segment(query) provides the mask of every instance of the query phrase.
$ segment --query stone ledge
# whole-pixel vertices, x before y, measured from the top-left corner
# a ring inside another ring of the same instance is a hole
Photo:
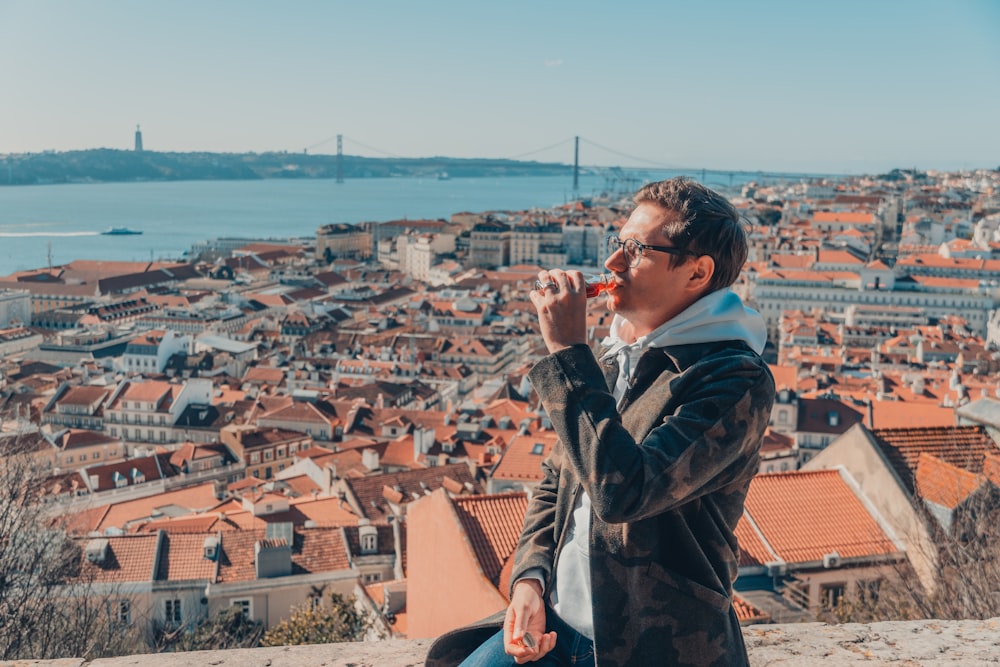
[[[833,625],[818,623],[760,625],[744,628],[752,667],[836,667],[853,665],[907,667],[975,667],[1000,662],[1000,618],[981,621],[923,621]],[[0,667],[386,667],[419,667],[431,640],[393,640],[382,642],[337,644],[129,656],[85,661],[78,659],[8,662],[0,663]]]

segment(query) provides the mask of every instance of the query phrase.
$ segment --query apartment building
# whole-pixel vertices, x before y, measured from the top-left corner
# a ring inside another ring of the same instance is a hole
[[[851,306],[883,309],[918,308],[925,318],[946,318],[953,315],[961,316],[976,334],[986,336],[989,316],[1000,304],[1000,292],[975,280],[916,276],[906,280],[891,278],[882,271],[876,271],[867,282],[861,273],[802,270],[793,271],[766,270],[751,281],[752,299],[765,320],[770,339],[779,339],[781,313],[787,309],[808,311],[821,310],[833,314],[845,314]]]
[[[318,257],[323,257],[329,262],[336,258],[366,259],[372,255],[372,233],[360,225],[351,225],[343,223],[324,225],[318,229],[316,235],[316,252]]]
[[[245,463],[247,476],[270,481],[278,473],[295,463],[296,454],[311,447],[313,443],[313,437],[301,432],[273,427],[262,427],[251,425],[230,424],[220,429],[220,441],[227,446],[237,459]]]
[[[544,266],[566,266],[567,255],[563,242],[563,229],[561,224],[553,222],[546,222],[540,223],[528,222],[513,225],[510,234],[510,249],[509,264],[535,263]]]
[[[206,379],[191,379],[182,384],[175,384],[157,380],[125,381],[117,388],[105,408],[104,429],[108,435],[135,444],[145,443],[168,444],[183,438],[183,426],[175,427],[181,414],[191,405],[211,406],[212,382]]]
[[[102,386],[74,386],[64,382],[42,410],[42,423],[71,428],[88,429],[100,431],[103,427],[103,407],[112,394],[113,388]]]
[[[153,330],[136,337],[129,341],[122,357],[122,362],[126,373],[151,375],[161,373],[166,367],[168,360],[175,354],[185,354],[189,351],[191,344],[191,336],[179,336],[172,330]]]
[[[487,268],[493,268],[510,265],[512,231],[509,226],[503,223],[490,221],[477,224],[473,227],[470,238],[468,266]]]

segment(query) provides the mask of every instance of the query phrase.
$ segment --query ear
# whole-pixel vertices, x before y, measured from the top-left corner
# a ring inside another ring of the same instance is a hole
[[[714,274],[715,266],[714,259],[708,255],[702,255],[689,260],[689,277],[687,286],[687,290],[703,294],[707,292],[709,285]]]

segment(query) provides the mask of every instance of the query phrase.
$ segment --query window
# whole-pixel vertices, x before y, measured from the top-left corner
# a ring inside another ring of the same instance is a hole
[[[259,452],[254,452],[250,454],[250,461],[253,465],[260,462],[260,456]]]
[[[364,583],[372,583],[381,581],[381,573],[367,573],[363,575],[363,579]]]
[[[860,601],[867,602],[877,602],[879,597],[879,593],[882,579],[873,579],[871,580],[859,580],[856,582],[857,590],[857,596]]]
[[[167,624],[180,623],[182,619],[181,599],[167,599],[165,602],[165,620]]]
[[[823,610],[832,610],[836,608],[843,597],[845,592],[845,583],[833,583],[831,584],[824,584],[820,586],[820,605]]]
[[[264,478],[268,480],[273,478],[273,472],[272,467],[269,466],[265,468],[264,472],[265,476]]]
[[[536,455],[542,455],[544,451],[544,443],[535,443],[532,448],[531,454]]]
[[[273,451],[269,449],[269,450],[264,451],[264,461],[268,461],[272,460],[273,456]]]
[[[131,625],[131,609],[130,600],[126,599],[120,599],[113,602],[114,616],[114,620],[121,625]]]
[[[252,600],[248,598],[231,599],[231,606],[240,608],[243,618],[247,620],[252,620]]]

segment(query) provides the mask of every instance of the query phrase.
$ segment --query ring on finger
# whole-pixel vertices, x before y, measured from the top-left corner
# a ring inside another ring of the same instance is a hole
[[[547,289],[554,291],[558,291],[558,284],[551,280],[545,283],[540,283],[542,282],[536,280],[535,285],[535,289],[538,291],[543,291]]]

